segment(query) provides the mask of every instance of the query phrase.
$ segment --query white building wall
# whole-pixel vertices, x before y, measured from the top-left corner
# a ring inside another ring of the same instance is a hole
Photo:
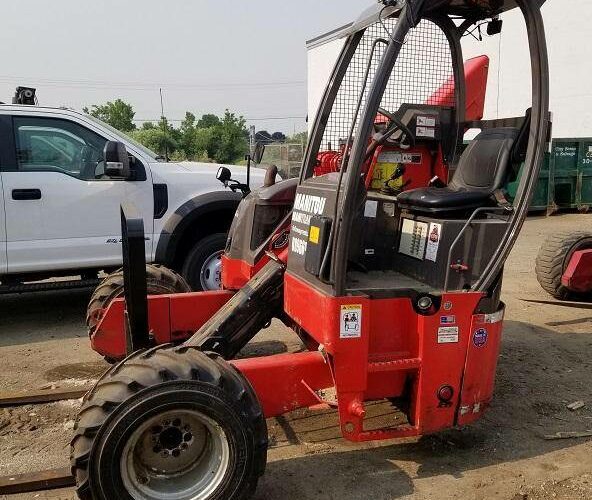
[[[592,23],[592,0],[548,0],[543,8],[546,30],[550,64],[550,107],[554,117],[553,136],[557,138],[566,137],[592,137],[592,38],[590,34]],[[463,38],[464,59],[487,53],[491,60],[486,101],[485,118],[492,118],[521,115],[530,105],[531,86],[528,47],[521,12],[515,11],[503,15],[504,24],[501,36],[487,37],[483,26],[484,38],[481,43],[469,37]],[[327,82],[343,43],[340,39],[310,50],[308,56],[308,98],[309,125],[311,125]]]
[[[308,55],[308,120],[309,134],[312,127],[318,108],[336,62],[343,47],[344,43],[344,39],[337,39],[309,50]]]

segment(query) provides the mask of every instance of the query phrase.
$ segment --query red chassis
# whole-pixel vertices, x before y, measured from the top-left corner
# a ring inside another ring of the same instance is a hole
[[[571,291],[579,293],[589,293],[592,289],[592,249],[587,249],[585,250],[579,250],[573,253],[563,275],[561,276],[561,284]]]
[[[491,315],[474,315],[473,311],[482,297],[481,293],[449,293],[442,297],[442,314],[423,316],[416,314],[409,298],[395,298],[379,300],[360,297],[337,298],[325,295],[309,287],[290,274],[285,274],[284,301],[285,310],[320,346],[318,350],[230,361],[249,379],[255,390],[267,418],[305,407],[331,406],[336,400],[344,436],[353,441],[397,438],[434,432],[451,426],[468,424],[481,416],[492,399],[495,372],[500,346],[503,310]],[[201,327],[209,317],[231,298],[231,291],[155,296],[149,296],[149,326],[159,344],[183,339]],[[364,428],[364,402],[396,398],[404,395],[409,402],[408,423],[401,426],[369,431]],[[113,347],[114,343],[121,342],[120,350],[126,351],[118,326],[123,325],[124,299],[117,299],[111,305],[102,321],[100,339]],[[339,307],[350,304],[362,307],[362,329],[358,338],[340,338]],[[457,318],[458,342],[447,342],[446,334],[442,332],[442,322],[452,314]],[[323,399],[323,389],[335,388],[337,397],[330,400]],[[314,310],[307,306],[312,303],[316,304]]]

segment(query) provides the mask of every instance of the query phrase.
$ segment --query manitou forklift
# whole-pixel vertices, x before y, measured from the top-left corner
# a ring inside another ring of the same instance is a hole
[[[108,370],[84,398],[71,446],[71,462],[81,499],[249,499],[265,469],[268,443],[266,420],[300,408],[337,408],[343,437],[356,442],[418,436],[478,420],[491,402],[504,313],[500,295],[503,267],[523,225],[550,133],[548,106],[548,63],[540,0],[397,0],[374,3],[359,19],[331,36],[344,38],[344,45],[318,110],[299,180],[269,183],[243,199],[231,229],[222,266],[223,291],[146,297],[143,227],[129,206],[122,209],[125,298],[113,300],[102,318],[125,330],[128,357]],[[461,37],[486,23],[492,35],[500,30],[499,14],[518,7],[524,16],[531,62],[531,107],[523,116],[492,120],[467,120]],[[303,340],[303,352],[236,360],[232,358],[273,318],[281,320]],[[378,427],[366,419],[366,404],[385,400],[406,417]],[[504,186],[515,179],[523,162],[523,173],[515,199],[509,199]],[[482,130],[461,154],[465,130]],[[322,153],[333,153],[331,165],[323,164]],[[165,339],[171,344],[148,347]],[[188,331],[196,332],[183,343]]]

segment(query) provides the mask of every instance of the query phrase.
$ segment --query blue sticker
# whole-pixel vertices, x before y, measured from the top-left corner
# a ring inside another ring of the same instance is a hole
[[[473,335],[473,342],[475,346],[479,348],[484,346],[487,342],[488,334],[486,329],[482,328],[481,328],[477,330],[476,330]]]
[[[454,324],[456,323],[456,319],[454,315],[449,315],[451,316],[441,316],[440,320],[442,325],[447,325]]]

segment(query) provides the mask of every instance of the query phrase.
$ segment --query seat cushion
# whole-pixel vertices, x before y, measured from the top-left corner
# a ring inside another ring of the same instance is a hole
[[[491,200],[489,190],[481,190],[451,189],[447,187],[441,188],[429,187],[406,191],[398,195],[397,200],[399,205],[404,208],[411,207],[415,210],[432,212],[433,211],[443,211],[464,210],[489,204]]]
[[[464,211],[492,204],[491,197],[496,190],[502,187],[508,175],[508,168],[511,162],[511,154],[513,145],[519,133],[519,129],[511,127],[484,129],[468,146],[461,156],[457,168],[451,181],[447,187],[443,188],[431,187],[415,189],[402,193],[397,198],[400,206],[416,211],[427,212],[437,212]]]

